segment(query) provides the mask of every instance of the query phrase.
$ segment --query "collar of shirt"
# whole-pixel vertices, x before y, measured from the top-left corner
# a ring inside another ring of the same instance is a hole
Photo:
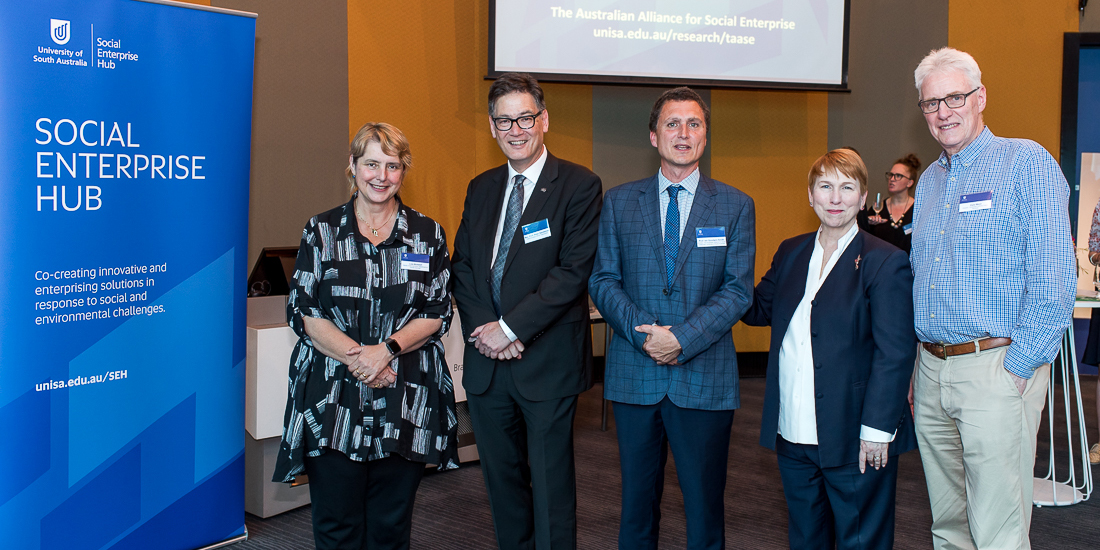
[[[689,195],[694,195],[697,189],[700,177],[700,172],[697,167],[695,170],[681,181],[675,183],[666,178],[662,172],[658,169],[658,192],[667,197],[667,188],[673,185],[679,185],[688,191]]]
[[[538,180],[545,165],[548,156],[545,144],[538,159],[522,172],[517,172],[508,162],[508,189],[506,192],[504,204],[506,209],[507,200],[510,195],[512,186],[511,183],[514,179],[516,175],[522,174],[525,178],[524,185],[524,199],[523,206],[526,206],[532,194],[531,191]]]
[[[823,228],[819,227],[814,239],[814,246],[809,273],[813,276],[820,272],[820,276],[817,279],[817,287],[820,287],[820,282],[827,278],[833,267],[838,260],[843,254],[858,232],[858,224],[853,224],[846,234],[841,237],[838,241],[836,250],[828,260],[824,271],[820,271],[820,266],[815,271],[815,259],[818,267],[821,259],[824,254],[824,249],[820,241],[821,233]],[[818,288],[814,288],[815,295]],[[809,294],[809,288],[807,288],[807,294]]]
[[[986,126],[976,139],[969,144],[952,158],[947,155],[946,151],[941,152],[938,162],[945,170],[950,170],[951,164],[961,165],[965,167],[969,166],[993,140],[995,136],[992,133],[990,129]]]

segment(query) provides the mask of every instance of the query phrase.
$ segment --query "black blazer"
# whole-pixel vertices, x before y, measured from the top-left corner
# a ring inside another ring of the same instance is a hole
[[[889,433],[897,432],[888,452],[891,457],[916,447],[913,423],[907,398],[909,383],[914,368],[917,346],[914,325],[912,294],[913,277],[906,253],[860,229],[821,286],[812,304],[811,322],[818,444],[822,467],[833,467],[858,462],[860,426],[865,425]],[[766,390],[760,444],[774,450],[779,418],[779,351],[790,321],[805,292],[808,269],[817,267],[809,265],[817,232],[790,238],[781,244],[768,271],[755,289],[753,307],[741,318],[747,325],[772,326]]]
[[[598,222],[602,203],[601,179],[588,169],[547,154],[548,158],[525,208],[510,247],[501,284],[501,307],[504,320],[526,348],[521,359],[506,362],[519,392],[529,400],[538,401],[579,394],[591,387],[592,353],[587,286],[597,247]],[[468,187],[461,223],[455,237],[453,262],[454,294],[460,314],[465,346],[463,384],[467,391],[477,396],[487,390],[497,363],[481,354],[468,340],[472,329],[498,319],[492,304],[490,282],[494,239],[508,182],[507,164],[475,176]],[[525,245],[521,230],[523,225],[547,219],[551,236]]]

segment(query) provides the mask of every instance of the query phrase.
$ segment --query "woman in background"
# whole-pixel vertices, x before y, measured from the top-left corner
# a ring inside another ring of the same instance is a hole
[[[867,224],[863,228],[873,235],[902,249],[908,254],[911,249],[911,239],[914,201],[913,190],[920,173],[921,163],[915,155],[909,154],[895,162],[891,169],[886,174],[888,196],[881,216],[868,211]]]
[[[452,318],[450,264],[444,231],[437,223],[402,203],[398,194],[413,160],[407,140],[398,129],[386,123],[367,123],[351,141],[348,175],[352,195],[348,202],[311,218],[305,227],[295,267],[287,309],[289,324],[300,337],[291,357],[288,398],[283,435],[273,481],[289,482],[302,473],[308,474],[316,549],[408,549],[413,501],[427,463],[442,469],[456,468],[456,422],[453,386],[440,340]]]
[[[917,349],[911,298],[913,279],[907,254],[857,228],[856,217],[866,198],[867,171],[858,154],[839,148],[819,158],[808,173],[809,203],[821,221],[819,230],[783,241],[769,269],[755,289],[753,305],[741,320],[752,326],[772,326],[760,444],[776,451],[788,512],[789,541],[791,549],[891,549],[894,541],[897,456],[916,447],[912,418],[906,397]]]

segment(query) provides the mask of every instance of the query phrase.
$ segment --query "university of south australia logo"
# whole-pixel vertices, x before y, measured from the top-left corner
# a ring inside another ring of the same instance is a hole
[[[50,19],[51,29],[51,38],[56,44],[61,45],[68,43],[71,37],[70,28],[70,21],[66,20]]]

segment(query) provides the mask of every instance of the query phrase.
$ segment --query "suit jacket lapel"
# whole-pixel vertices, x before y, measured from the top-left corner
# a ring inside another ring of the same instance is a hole
[[[504,272],[507,273],[520,249],[525,245],[522,233],[523,226],[544,218],[542,210],[551,195],[560,191],[560,186],[557,180],[559,165],[558,160],[547,152],[547,159],[537,181],[534,183],[529,200],[524,208],[512,239],[505,265]]]
[[[665,266],[664,257],[663,234],[661,223],[659,194],[657,177],[653,176],[642,186],[642,190],[638,198],[645,229],[650,239],[658,265]]]
[[[480,240],[490,245],[483,247],[482,258],[486,271],[490,270],[495,260],[493,246],[496,235],[496,230],[501,218],[506,190],[508,185],[508,168],[506,164],[497,169],[497,173],[493,174],[493,184],[489,187],[486,207],[491,209],[492,216],[483,216],[479,218],[486,221],[479,231]]]

